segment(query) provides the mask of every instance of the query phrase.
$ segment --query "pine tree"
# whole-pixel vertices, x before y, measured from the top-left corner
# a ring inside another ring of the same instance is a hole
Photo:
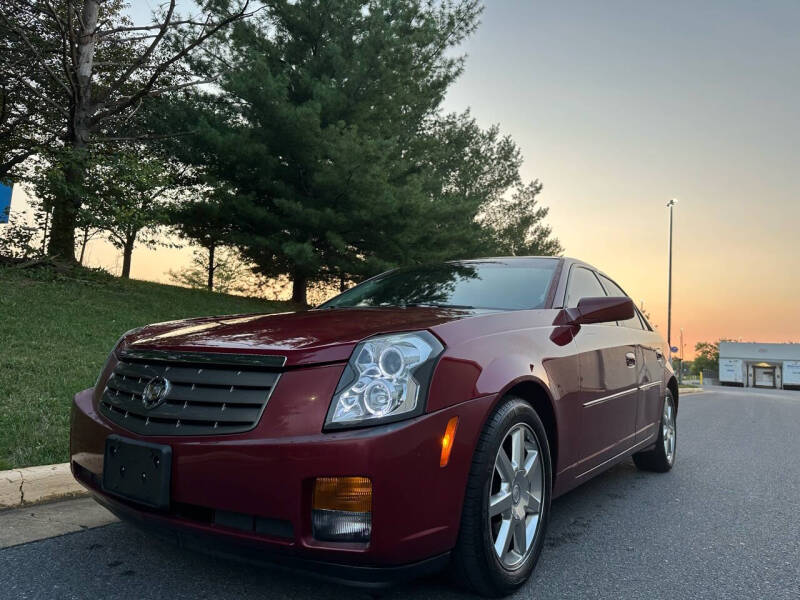
[[[417,227],[435,212],[437,202],[426,189],[426,165],[408,154],[413,138],[426,135],[447,88],[461,71],[462,62],[450,50],[476,27],[479,10],[475,1],[437,3],[351,0],[290,2],[269,0],[261,17],[238,25],[227,46],[214,53],[227,64],[220,93],[197,94],[188,104],[205,110],[192,112],[185,105],[175,112],[190,117],[184,128],[196,131],[190,142],[176,146],[176,153],[237,190],[228,205],[236,245],[264,276],[291,275],[294,301],[304,303],[309,281],[360,277],[403,260],[422,244],[430,249],[436,242],[420,237]]]
[[[517,183],[511,194],[494,199],[484,207],[480,219],[493,238],[499,254],[515,256],[559,255],[564,251],[558,240],[552,236],[552,228],[542,223],[549,213],[549,208],[538,206],[537,197],[542,189],[542,184],[536,180],[527,184]]]

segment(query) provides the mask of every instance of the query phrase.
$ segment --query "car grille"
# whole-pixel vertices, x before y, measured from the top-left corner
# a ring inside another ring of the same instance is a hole
[[[255,427],[280,376],[279,368],[283,363],[283,357],[258,357],[230,355],[191,353],[175,353],[138,351],[122,354],[103,391],[99,404],[100,412],[114,423],[136,434],[158,436],[217,435],[245,432]],[[145,386],[155,378],[163,378],[169,381],[168,392],[157,405],[147,409],[143,397]],[[208,362],[210,357],[216,357],[219,362]]]

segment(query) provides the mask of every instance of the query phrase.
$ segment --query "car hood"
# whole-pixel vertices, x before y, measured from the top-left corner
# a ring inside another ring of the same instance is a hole
[[[355,345],[365,338],[378,334],[425,329],[473,315],[474,311],[455,309],[426,307],[315,310],[288,313],[243,315],[198,318],[150,325],[134,332],[125,339],[128,348],[184,352],[209,352],[285,356],[287,366],[343,361],[349,358]]]

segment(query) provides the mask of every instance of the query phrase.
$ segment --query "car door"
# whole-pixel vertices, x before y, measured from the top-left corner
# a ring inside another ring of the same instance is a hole
[[[606,324],[581,325],[575,333],[574,340],[578,352],[582,406],[581,425],[581,457],[577,470],[578,476],[586,474],[629,447],[633,445],[638,397],[637,346],[628,329],[617,326],[616,321]],[[594,271],[579,265],[573,265],[570,270],[564,305],[567,309],[576,307],[581,298],[607,295]]]
[[[635,442],[641,442],[653,436],[656,432],[656,426],[660,418],[663,377],[664,354],[660,344],[660,336],[651,330],[637,309],[635,316],[626,321],[619,322],[619,326],[627,328],[628,333],[637,345],[637,354],[640,358],[636,367],[639,390],[636,414]],[[624,291],[613,281],[602,274],[598,275],[609,296],[620,296],[627,297]]]

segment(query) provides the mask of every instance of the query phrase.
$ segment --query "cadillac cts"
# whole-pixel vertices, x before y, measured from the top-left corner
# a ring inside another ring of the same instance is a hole
[[[484,596],[506,595],[522,585],[530,575],[542,549],[552,499],[630,456],[641,469],[664,472],[675,461],[678,391],[661,339],[615,281],[587,264],[569,258],[488,258],[395,270],[366,281],[313,310],[283,314],[204,318],[152,325],[127,333],[115,346],[95,386],[75,396],[71,424],[71,464],[75,477],[114,513],[190,548],[310,570],[333,579],[378,585],[451,566],[460,580]]]

